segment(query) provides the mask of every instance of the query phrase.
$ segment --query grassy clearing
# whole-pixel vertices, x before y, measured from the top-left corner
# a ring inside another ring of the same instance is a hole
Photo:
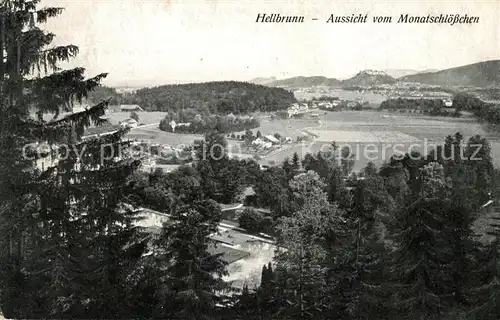
[[[320,141],[329,142],[333,141],[340,142],[348,142],[371,143],[394,142],[417,142],[421,140],[406,134],[396,131],[358,131],[336,130],[324,130],[310,129],[308,130],[318,136],[317,140]]]
[[[156,126],[149,127],[132,129],[127,135],[128,138],[140,140],[149,142],[154,143],[172,145],[170,146],[187,145],[192,144],[196,140],[203,140],[203,135],[185,134],[178,134],[162,131]]]
[[[149,124],[158,123],[164,118],[167,113],[165,112],[154,112],[140,111],[136,113],[138,113],[139,117],[139,122],[145,124]],[[118,124],[122,121],[129,119],[131,112],[124,112],[118,111],[116,112],[108,112],[107,116],[108,116],[112,124]]]
[[[222,259],[229,264],[230,264],[247,257],[251,254],[251,253],[240,250],[235,249],[221,243],[215,243],[217,244],[210,245],[208,249],[210,253],[215,254],[222,254]]]

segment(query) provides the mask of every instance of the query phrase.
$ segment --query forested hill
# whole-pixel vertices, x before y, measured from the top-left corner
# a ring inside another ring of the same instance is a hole
[[[324,86],[339,86],[341,82],[340,80],[333,78],[329,78],[322,76],[314,76],[308,77],[301,76],[297,77],[289,78],[274,81],[265,85],[275,86],[298,87]]]
[[[106,89],[101,89],[93,94],[91,99],[98,98],[106,98],[106,95],[113,98],[113,103],[122,104],[138,104],[144,109],[150,111],[177,111],[183,109],[189,109],[206,110],[212,113],[228,113],[243,114],[258,111],[272,111],[285,109],[296,100],[292,92],[279,88],[268,87],[244,82],[228,81],[222,82],[193,83],[189,84],[167,85],[150,88],[139,89],[134,93],[115,95],[116,91],[113,92]]]
[[[483,87],[500,84],[500,60],[492,60],[444,70],[436,72],[423,73],[407,76],[397,80],[404,81],[426,83],[426,84],[446,86],[459,86],[457,85]]]

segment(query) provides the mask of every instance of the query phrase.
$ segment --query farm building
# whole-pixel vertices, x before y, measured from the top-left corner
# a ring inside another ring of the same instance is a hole
[[[258,138],[252,141],[253,146],[254,145],[258,145],[261,146],[265,144],[265,141],[260,138]]]
[[[120,105],[120,111],[130,112],[135,111],[143,111],[143,109],[138,105]]]
[[[453,105],[453,101],[450,99],[446,99],[444,100],[443,100],[445,107],[452,107]]]
[[[263,138],[267,139],[270,142],[274,144],[278,144],[279,142],[279,140],[275,137],[271,135],[267,135]]]

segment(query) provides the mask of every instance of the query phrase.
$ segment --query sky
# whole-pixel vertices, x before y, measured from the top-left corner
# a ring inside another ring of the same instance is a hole
[[[64,14],[46,23],[45,28],[57,35],[55,45],[72,44],[80,47],[79,57],[62,67],[69,68],[80,66],[86,68],[88,77],[104,72],[109,74],[103,84],[111,86],[151,86],[174,83],[232,80],[246,81],[258,77],[327,76],[341,79],[349,77],[364,69],[411,69],[420,70],[449,68],[487,60],[500,59],[500,0],[480,1],[414,1],[352,0],[348,1],[276,0],[177,0],[42,0],[42,6],[60,6],[65,8]],[[418,16],[433,14],[458,14],[479,17],[479,24],[446,25],[428,24],[396,24],[400,14],[408,14]],[[305,16],[305,22],[300,24],[255,23],[258,13]],[[356,14],[368,14],[368,22],[364,24],[336,24],[326,23],[331,14],[338,16]],[[378,15],[393,16],[392,24],[375,24],[369,20]]]

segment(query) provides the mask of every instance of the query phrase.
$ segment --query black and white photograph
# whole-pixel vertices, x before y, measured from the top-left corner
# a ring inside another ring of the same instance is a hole
[[[500,1],[279,0],[0,0],[0,319],[327,320],[500,320]]]

